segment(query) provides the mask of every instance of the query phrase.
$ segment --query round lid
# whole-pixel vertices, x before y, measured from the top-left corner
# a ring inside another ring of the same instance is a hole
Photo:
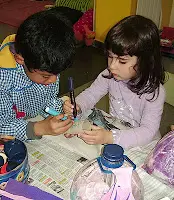
[[[102,156],[109,161],[113,162],[119,160],[123,158],[124,151],[122,147],[116,144],[109,144],[105,146],[103,152]]]

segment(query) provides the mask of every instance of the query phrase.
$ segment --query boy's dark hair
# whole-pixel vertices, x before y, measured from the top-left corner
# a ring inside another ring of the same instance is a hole
[[[138,15],[133,15],[135,16],[130,16],[123,19],[110,29],[106,37],[105,42],[105,49],[107,54],[109,50],[110,51],[119,56],[127,55],[133,56],[133,55],[138,57],[137,67],[136,71],[137,73],[136,77],[132,79],[128,82],[128,86],[130,90],[140,96],[145,93],[153,93],[151,100],[155,97],[157,98],[159,93],[159,85],[164,83],[165,75],[164,69],[161,62],[160,43],[159,31],[157,27],[152,20],[146,18]],[[112,78],[112,73],[106,78]]]
[[[46,71],[56,75],[71,65],[72,65],[74,53],[75,53],[74,36],[72,27],[68,20],[64,17],[58,13],[53,10],[47,10],[45,11],[39,12],[29,17],[22,23],[18,29],[15,40],[15,47],[16,53],[21,54],[24,59],[25,64],[29,71],[33,69],[38,69],[42,71]]]

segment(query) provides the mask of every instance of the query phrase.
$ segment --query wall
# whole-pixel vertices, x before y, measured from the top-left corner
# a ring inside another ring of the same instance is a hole
[[[94,24],[96,35],[96,40],[100,41],[104,41],[104,39],[109,29],[117,22],[121,19],[131,14],[135,14],[136,6],[136,1],[138,0],[118,0],[120,1],[112,0],[96,0],[95,5],[95,26]]]
[[[161,10],[162,6],[161,4],[161,0],[138,0],[136,12],[136,14],[141,15],[145,17],[149,18],[156,24],[158,28],[160,28],[161,22]]]
[[[169,26],[172,27],[174,27],[174,2],[173,0],[171,13]]]
[[[165,26],[169,26],[170,21],[170,17],[172,8],[173,0],[162,0],[162,15],[161,24],[161,28]]]
[[[135,15],[136,13],[137,4],[138,0],[132,0],[131,3],[131,15]]]
[[[96,40],[103,42],[108,31],[115,23],[126,16],[135,14],[136,13],[137,1],[139,0],[118,0],[120,1],[114,0],[95,0],[95,17],[94,29],[96,33]],[[164,26],[170,26],[174,27],[174,0],[161,0],[162,2],[162,11],[161,24],[161,28]]]

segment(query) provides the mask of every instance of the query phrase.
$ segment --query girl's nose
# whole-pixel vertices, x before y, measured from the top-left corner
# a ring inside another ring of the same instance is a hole
[[[119,59],[115,58],[113,58],[110,64],[109,68],[112,70],[118,69]]]

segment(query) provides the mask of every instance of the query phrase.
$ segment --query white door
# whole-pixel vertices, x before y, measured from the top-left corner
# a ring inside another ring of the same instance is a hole
[[[161,22],[161,18],[162,12],[161,7],[162,9],[161,3],[162,5],[161,0],[138,0],[137,5],[137,7],[136,14],[144,16],[148,18],[149,18],[154,21],[158,28],[160,28]]]

